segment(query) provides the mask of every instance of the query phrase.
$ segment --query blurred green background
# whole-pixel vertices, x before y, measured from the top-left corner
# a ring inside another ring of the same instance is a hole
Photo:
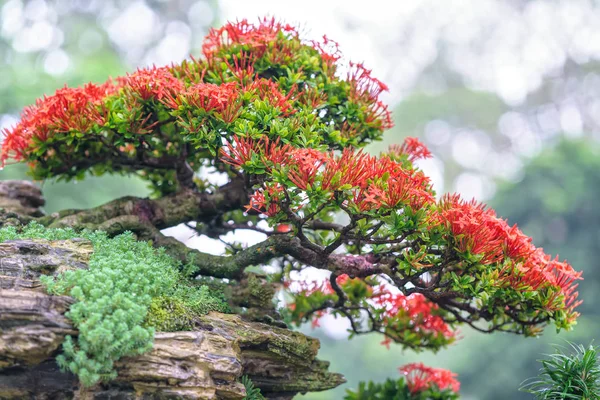
[[[580,285],[582,317],[573,332],[557,334],[550,329],[539,339],[527,339],[505,334],[484,335],[464,328],[460,342],[439,354],[403,352],[393,347],[389,350],[380,345],[381,337],[361,337],[346,341],[344,320],[326,320],[320,330],[303,329],[322,340],[321,358],[331,360],[332,370],[344,373],[350,383],[333,391],[302,396],[306,399],[340,399],[346,387],[355,387],[360,380],[381,380],[398,375],[398,366],[417,360],[458,372],[464,399],[527,399],[531,396],[516,391],[523,380],[537,374],[537,359],[565,340],[587,344],[600,336],[600,311],[596,308],[600,277],[596,252],[600,247],[600,148],[597,142],[600,132],[600,7],[597,2],[579,0],[551,1],[463,0],[455,2],[424,0],[406,2],[374,1],[367,7],[360,1],[303,2],[212,0],[143,1],[93,0],[54,1],[34,0],[0,1],[0,128],[13,126],[22,107],[66,84],[71,85],[102,81],[146,65],[177,62],[191,54],[198,55],[203,36],[210,27],[231,19],[273,15],[301,24],[308,35],[319,36],[324,33],[341,42],[342,50],[357,61],[365,60],[379,78],[390,83],[391,91],[386,100],[393,105],[396,127],[388,133],[384,142],[369,148],[374,154],[408,136],[418,136],[428,144],[436,156],[420,165],[432,177],[438,193],[453,191],[488,202],[511,223],[518,223],[545,251],[566,258],[578,269],[584,270],[585,279]],[[123,177],[101,177],[76,183],[40,182],[47,199],[46,211],[91,207],[123,195],[147,195],[147,189],[138,179]],[[24,178],[24,167],[9,166],[0,172],[0,179]]]

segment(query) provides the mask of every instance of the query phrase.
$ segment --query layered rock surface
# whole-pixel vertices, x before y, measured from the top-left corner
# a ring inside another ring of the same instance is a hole
[[[316,359],[319,341],[294,331],[260,323],[245,321],[240,316],[212,313],[201,318],[194,331],[178,332],[158,332],[155,337],[153,349],[144,355],[120,360],[117,364],[118,379],[90,388],[82,388],[74,375],[60,371],[54,360],[66,335],[76,336],[77,332],[65,315],[73,301],[69,296],[48,296],[38,280],[41,274],[55,275],[67,269],[86,268],[93,250],[90,241],[76,239],[63,241],[33,240],[18,240],[0,243],[0,399],[243,399],[246,393],[240,381],[241,376],[248,375],[268,399],[290,399],[299,392],[326,390],[344,382],[342,375],[328,372],[328,363]]]

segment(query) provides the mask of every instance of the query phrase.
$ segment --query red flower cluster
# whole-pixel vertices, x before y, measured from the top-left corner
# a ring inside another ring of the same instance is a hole
[[[359,278],[350,278],[346,273],[336,277],[336,282],[351,300],[366,300],[373,309],[375,314],[379,315],[387,336],[382,343],[388,347],[396,333],[403,334],[406,330],[436,337],[442,337],[450,341],[455,338],[456,332],[451,329],[449,325],[445,323],[441,316],[437,315],[438,306],[420,294],[414,294],[406,296],[401,293],[391,293],[385,285],[374,286]],[[317,294],[327,296],[337,296],[328,279],[322,281],[301,281],[287,282],[285,286],[292,287],[297,296],[307,297]],[[339,256],[337,262],[346,262],[350,264],[363,263],[358,269],[369,269],[371,265],[364,257],[356,256]],[[323,316],[324,312],[314,314],[312,324],[318,327],[318,320]],[[348,265],[349,269],[357,270],[357,265]],[[296,304],[290,305],[290,309],[295,310]],[[358,298],[353,294],[360,293]]]
[[[417,293],[406,296],[401,293],[391,293],[385,286],[381,285],[371,297],[376,307],[384,310],[383,317],[387,327],[393,330],[403,332],[409,323],[411,331],[417,331],[447,338],[454,338],[456,334],[444,320],[441,316],[434,314],[440,308],[434,303],[430,301],[421,294]],[[389,347],[391,342],[390,338],[387,338],[381,343]]]
[[[258,25],[249,22],[245,19],[232,23],[227,23],[223,27],[216,29],[212,29],[205,38],[202,48],[205,57],[210,60],[219,50],[232,45],[241,44],[249,46],[254,50],[265,51],[269,43],[275,41],[280,33],[284,32],[288,35],[298,38],[298,33],[295,28],[287,24],[283,24],[279,22],[274,18],[263,18]]]
[[[392,208],[405,203],[415,210],[422,208],[426,204],[431,204],[435,202],[429,179],[420,171],[407,170],[399,163],[387,157],[377,158],[360,151],[345,149],[339,157],[332,152],[324,152],[307,148],[295,148],[289,145],[279,145],[278,141],[273,142],[265,136],[259,140],[243,139],[234,138],[234,144],[228,144],[227,151],[223,151],[222,160],[237,167],[243,167],[255,155],[261,159],[269,172],[274,168],[284,168],[289,179],[295,186],[303,190],[316,187],[319,182],[321,189],[332,193],[341,190],[353,190],[352,202],[361,212],[383,207]]]
[[[335,70],[335,66],[337,61],[341,58],[341,53],[339,47],[339,43],[335,41],[330,39],[325,35],[322,37],[322,41],[311,41],[312,46],[319,51],[324,61],[326,66],[330,68]]]
[[[265,196],[265,190],[261,189],[257,190],[250,198],[249,204],[245,206],[246,212],[253,210],[259,213],[263,213],[268,216],[272,217],[279,213],[280,209],[278,202],[280,200],[279,195],[281,191],[280,187],[276,185],[267,188],[267,196]]]
[[[473,201],[465,202],[457,195],[447,195],[440,201],[439,213],[432,218],[450,230],[458,248],[462,252],[468,252],[482,256],[480,263],[487,265],[501,263],[508,259],[512,262],[501,269],[501,279],[516,289],[528,288],[533,291],[550,286],[558,288],[564,297],[564,306],[572,319],[576,318],[578,314],[573,311],[582,302],[577,300],[576,281],[582,279],[582,273],[575,271],[567,262],[560,262],[556,259],[552,260],[549,255],[544,254],[543,250],[534,246],[531,242],[531,238],[522,233],[516,225],[510,227],[505,220],[498,218],[493,210],[487,209],[484,205]],[[548,309],[555,309],[554,301],[557,297],[551,297],[548,302]]]
[[[291,166],[288,172],[288,179],[300,189],[305,190],[314,186],[316,178],[321,173],[320,168],[331,160],[330,155],[331,154],[320,152],[314,149],[294,149],[288,153],[288,159],[284,161],[281,165]],[[273,162],[267,153],[266,156]]]
[[[407,137],[401,145],[395,144],[390,146],[388,154],[396,156],[400,156],[405,155],[410,161],[414,162],[415,160],[422,159],[430,158],[432,155],[428,148],[418,139],[413,137],[412,137]]]
[[[153,67],[154,68],[140,69],[135,72],[124,77],[117,78],[119,85],[124,89],[125,93],[138,95],[144,101],[151,99],[161,100],[167,96],[171,97],[182,91],[185,88],[183,82],[173,76],[167,67],[163,67],[159,68]]]
[[[280,109],[285,117],[294,114],[296,111],[290,101],[295,92],[295,87],[286,95],[282,93],[277,82],[267,79],[261,78],[255,80],[244,88],[244,91],[251,91],[257,93],[260,99],[268,101],[272,105]]]
[[[302,46],[310,46],[320,53],[323,71],[330,80],[337,80],[335,74],[338,62],[341,57],[338,43],[324,36],[322,41],[301,42],[297,29],[272,18],[260,20],[258,24],[252,24],[245,19],[234,23],[229,23],[221,28],[211,30],[204,41],[203,52],[211,69],[215,69],[217,75],[223,75],[218,66],[225,63],[239,82],[246,82],[255,70],[255,64],[259,61],[274,65],[289,64],[296,59]],[[340,128],[343,137],[348,138],[358,135],[366,127],[382,131],[391,128],[393,124],[388,107],[379,100],[380,93],[389,89],[385,84],[371,75],[371,71],[362,64],[350,63],[350,71],[347,76],[349,87],[348,96],[349,100],[360,105],[363,115],[360,122],[345,120]],[[301,95],[305,91],[311,91],[310,87],[303,88],[298,95],[298,100],[307,100],[305,104],[318,105],[326,94],[314,92],[307,96]],[[303,71],[301,67],[297,72]],[[224,81],[225,76],[221,76]]]
[[[348,74],[347,79],[352,89],[350,93],[351,100],[368,105],[368,112],[365,119],[365,123],[369,125],[377,123],[381,120],[381,130],[391,129],[394,126],[389,109],[379,98],[382,92],[390,90],[385,84],[371,75],[372,71],[366,68],[360,63],[350,63],[350,71]]]
[[[41,141],[46,141],[53,132],[67,132],[71,131],[86,132],[95,124],[103,125],[105,116],[104,111],[101,105],[105,97],[113,93],[117,90],[110,81],[102,85],[88,84],[81,88],[64,88],[57,90],[55,94],[38,100],[34,106],[26,108],[22,113],[21,120],[14,128],[5,130],[0,158],[3,166],[8,158],[12,158],[18,161],[22,160],[27,152],[34,144],[34,138]]]
[[[337,43],[325,37],[321,42],[301,42],[297,29],[270,18],[253,25],[246,20],[227,24],[219,29],[213,29],[206,38],[203,50],[206,61],[185,62],[180,66],[141,69],[103,85],[88,85],[83,88],[58,90],[55,95],[39,100],[35,106],[24,110],[22,123],[5,133],[6,137],[0,157],[3,162],[12,157],[18,160],[24,159],[33,137],[45,141],[53,132],[88,131],[96,124],[100,125],[106,123],[102,104],[107,96],[119,93],[125,100],[127,111],[131,111],[128,130],[139,134],[151,132],[154,126],[150,121],[152,114],[137,107],[139,101],[157,100],[174,110],[184,103],[210,111],[214,110],[221,120],[231,124],[240,114],[242,94],[252,91],[261,99],[280,109],[284,118],[296,113],[298,107],[314,108],[328,105],[328,92],[342,90],[337,96],[356,103],[362,115],[355,119],[339,117],[343,139],[363,134],[370,140],[377,137],[377,132],[392,126],[390,113],[379,100],[380,94],[388,88],[373,76],[362,64],[352,64],[347,85],[335,75],[335,68],[340,56]],[[309,84],[285,89],[279,86],[276,79],[259,79],[255,72],[259,61],[262,69],[266,65],[286,65],[298,69],[291,72],[307,75],[305,80],[322,79],[323,89],[317,90]],[[310,46],[322,56],[315,66],[313,53],[304,51]],[[209,76],[216,82],[224,82],[217,85],[206,82]],[[32,160],[38,157],[28,153]],[[306,70],[317,69],[315,73]]]
[[[249,84],[244,87],[237,82],[229,82],[218,85],[207,83],[197,83],[184,90],[176,91],[170,91],[164,95],[163,103],[174,110],[184,105],[190,106],[207,111],[215,111],[221,115],[222,119],[226,122],[231,123],[239,116],[239,112],[243,104],[240,99],[242,93],[246,93],[250,92],[254,94],[261,100],[263,100],[278,108],[282,111],[283,116],[288,116],[296,112],[290,99],[294,93],[293,89],[286,95],[280,91],[279,86],[276,82],[261,78],[254,80]]]
[[[376,100],[382,92],[390,90],[389,88],[381,81],[371,76],[372,70],[367,69],[362,63],[354,63],[350,62],[350,66],[351,68],[348,74],[347,79],[350,84],[354,89],[353,96],[362,97],[364,96],[369,99]]]
[[[431,388],[434,386],[441,390],[451,389],[454,392],[458,392],[460,388],[460,384],[456,379],[456,374],[448,370],[436,368],[428,367],[420,363],[412,363],[399,368],[400,372],[405,375],[407,384],[411,393],[416,393],[424,391]]]
[[[473,201],[467,202],[462,200],[459,195],[445,195],[440,204],[439,222],[448,227],[456,239],[457,248],[462,252],[468,251],[482,256],[481,263],[486,265],[496,263],[502,260],[505,255],[504,243],[511,238],[506,233],[507,226],[506,222],[496,217],[495,212],[490,209],[486,209],[485,205]],[[532,240],[523,235],[522,240]]]
[[[232,144],[227,142],[227,146],[221,150],[221,158],[224,162],[239,168],[241,168],[252,159],[253,155],[258,155],[266,168],[270,173],[272,165],[266,162],[274,159],[277,164],[279,164],[286,160],[290,153],[294,148],[290,145],[281,145],[278,137],[275,141],[270,140],[267,136],[263,136],[260,140],[256,140],[235,136]]]
[[[501,272],[501,278],[503,282],[515,288],[519,289],[542,290],[549,286],[559,289],[547,297],[546,308],[550,311],[555,311],[564,308],[567,313],[567,320],[570,322],[574,321],[580,314],[574,310],[584,301],[577,300],[578,296],[576,281],[582,279],[582,272],[575,271],[569,263],[558,261],[558,258],[553,259],[540,248],[536,248],[532,246],[533,248],[532,253],[522,261],[503,268]]]
[[[232,82],[220,85],[201,83],[196,84],[179,93],[176,92],[166,95],[165,104],[174,109],[176,109],[183,104],[186,103],[200,109],[203,109],[207,111],[216,110],[219,112],[225,110],[228,104],[234,102],[238,96],[239,92],[237,84]]]
[[[387,157],[376,159],[377,163],[372,173],[362,191],[356,193],[355,202],[361,211],[376,209],[382,207],[394,208],[400,204],[407,204],[414,210],[418,210],[422,208],[427,204],[431,204],[435,202],[429,178],[420,171],[406,170],[398,163]]]

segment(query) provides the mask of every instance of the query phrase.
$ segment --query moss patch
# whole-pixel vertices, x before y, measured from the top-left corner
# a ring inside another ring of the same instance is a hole
[[[145,325],[153,327],[159,331],[184,331],[193,329],[193,315],[185,305],[183,301],[177,298],[161,296],[153,299],[149,307]]]
[[[225,312],[230,312],[229,307],[221,296],[211,293],[208,287],[190,284],[191,285],[180,285],[173,291],[171,295],[158,297],[153,299],[150,305],[146,319],[145,325],[154,327],[156,330],[169,332],[176,331],[188,331],[194,328],[198,316],[205,315],[212,311]]]

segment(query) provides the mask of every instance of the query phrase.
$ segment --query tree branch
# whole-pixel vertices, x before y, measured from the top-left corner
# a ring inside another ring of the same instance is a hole
[[[128,219],[129,225],[136,217],[140,224],[148,224],[158,229],[163,229],[175,226],[190,221],[209,221],[213,218],[225,212],[239,209],[248,201],[243,181],[236,179],[223,186],[213,193],[200,193],[188,189],[157,199],[151,199],[127,196],[88,210],[66,210],[39,219],[40,223],[49,227],[71,227],[77,229],[98,229],[102,226],[113,226],[108,234],[114,235],[124,232],[119,230],[117,222],[122,219]]]

